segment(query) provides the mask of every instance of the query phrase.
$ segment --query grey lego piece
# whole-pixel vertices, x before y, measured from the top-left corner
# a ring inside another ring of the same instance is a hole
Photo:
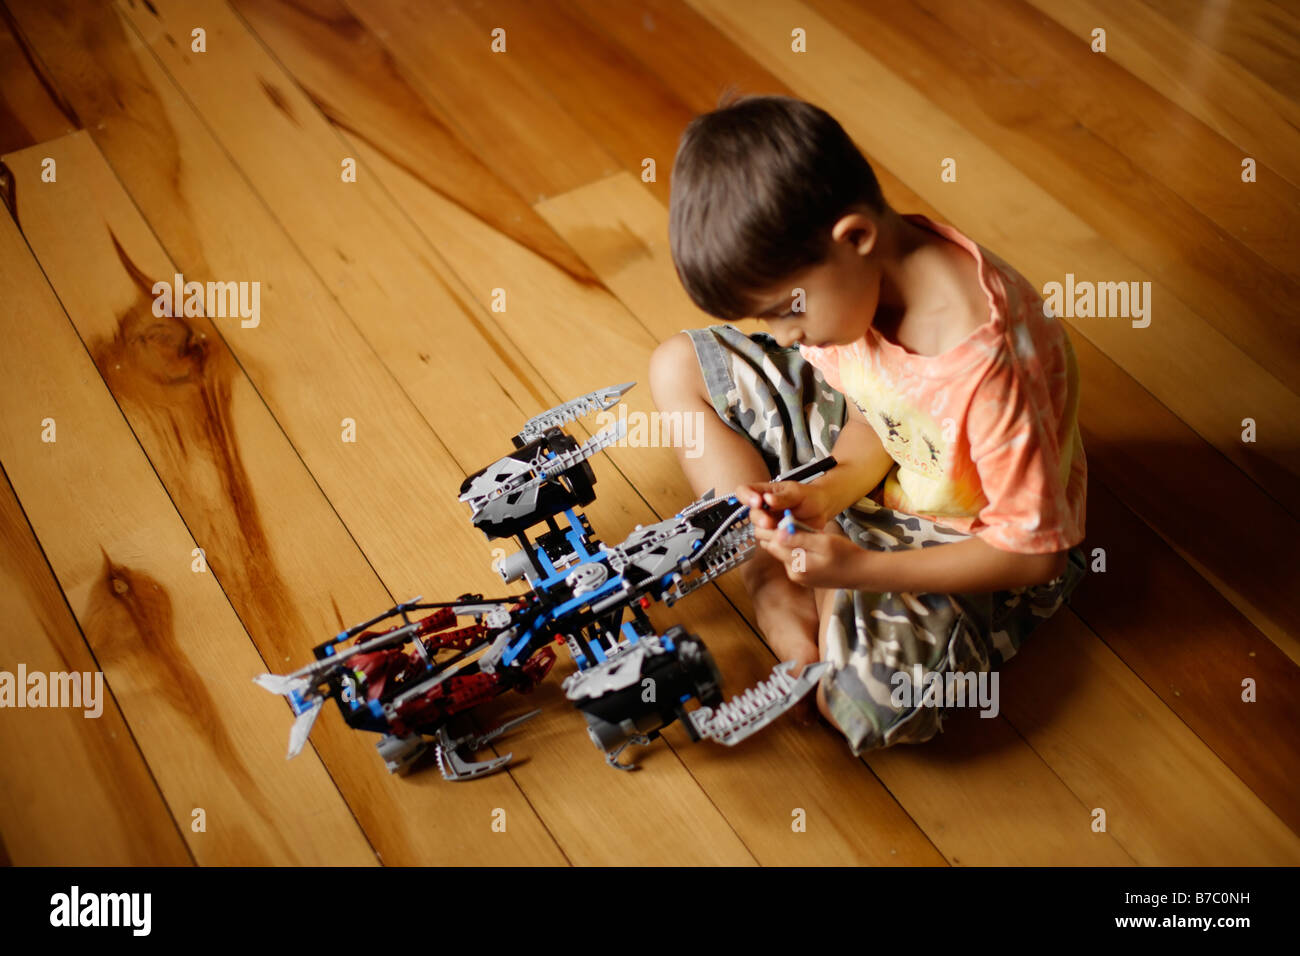
[[[438,730],[435,756],[444,780],[462,781],[485,776],[504,768],[513,759],[513,754],[509,753],[484,761],[472,761],[462,758],[457,751],[463,746],[472,752],[480,749],[492,740],[541,713],[539,708],[504,723],[492,730],[481,734],[469,734],[459,738],[452,739],[445,725]]]
[[[626,434],[626,423],[619,422],[595,435],[576,448],[548,458],[541,448],[531,460],[525,461],[506,456],[487,468],[472,481],[468,490],[457,498],[469,504],[475,522],[483,516],[492,521],[500,522],[534,511],[539,490],[543,484],[604,448],[617,442]]]
[[[518,434],[519,438],[526,443],[540,437],[547,428],[560,426],[597,410],[607,410],[613,406],[621,396],[631,389],[637,383],[629,382],[621,385],[602,388],[565,402],[535,416],[526,423]]]
[[[575,596],[595,590],[605,583],[608,576],[608,571],[605,565],[593,562],[587,562],[576,568],[567,575],[565,579],[566,584],[571,588]]]
[[[496,566],[498,572],[504,583],[511,583],[530,575],[535,575],[531,561],[529,551],[521,550],[511,553],[500,559]]]
[[[575,672],[564,679],[561,686],[569,700],[596,699],[609,692],[626,688],[640,682],[643,673],[645,661],[648,656],[666,653],[658,637],[653,635],[646,635],[634,643],[627,644],[617,650],[604,661],[585,670]]]
[[[689,580],[677,580],[665,593],[665,602],[669,607],[686,595],[749,559],[756,547],[752,524],[746,521],[741,527],[729,529],[714,545],[701,549],[695,560],[703,557],[703,569]]]
[[[416,733],[401,737],[391,734],[384,734],[375,745],[389,772],[405,776],[412,764],[427,750],[428,743]]]
[[[636,530],[622,543],[613,549],[621,554],[627,564],[637,567],[652,577],[659,577],[678,566],[680,562],[691,558],[694,552],[693,543],[704,538],[703,530],[690,525],[681,519],[674,517]]]
[[[737,697],[720,705],[716,711],[708,707],[700,707],[686,715],[697,735],[731,747],[747,738],[773,722],[815,688],[822,677],[830,668],[830,662],[819,662],[805,667],[798,678],[791,677],[789,672],[794,666],[793,660],[777,664],[768,680],[760,682]]]

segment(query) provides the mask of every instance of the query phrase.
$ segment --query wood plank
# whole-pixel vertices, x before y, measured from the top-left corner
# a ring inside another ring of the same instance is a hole
[[[1300,56],[1300,19],[1293,5],[1289,7],[1260,0],[1234,0],[1233,4],[1211,5],[1183,0],[1144,0],[1144,4],[1202,47],[1220,51],[1250,73],[1258,77],[1292,102],[1300,101],[1300,75],[1295,68]]]
[[[1034,750],[1005,716],[986,720],[974,714],[959,714],[945,722],[942,734],[921,746],[891,748],[866,754],[863,758],[908,811],[945,851],[953,866],[1131,866],[1135,860],[1113,833],[1099,834],[1089,831],[1089,807],[1071,787],[1064,785],[1049,761]]]
[[[1011,262],[1037,286],[1070,274],[1102,280],[1146,280],[1150,277],[1039,188],[1017,173],[1009,163],[808,7],[786,2],[758,3],[743,20],[724,5],[699,0],[693,4],[737,42],[749,44],[769,58],[780,75],[807,98],[826,103],[844,120],[850,135],[887,165],[911,171],[909,182],[965,228],[966,233]],[[1255,364],[1218,331],[1197,317],[1171,290],[1153,282],[1152,297],[1161,314],[1147,328],[1133,329],[1127,319],[1074,319],[1070,326],[1095,343],[1281,502],[1300,501],[1300,433],[1300,398]],[[796,64],[785,40],[785,25],[797,19],[819,35],[819,54]],[[1269,446],[1242,448],[1241,420],[1248,415],[1267,422],[1273,436]],[[939,157],[960,155],[972,175],[962,183],[944,184],[935,173]],[[1277,469],[1253,467],[1256,457],[1263,457]],[[1220,391],[1199,387],[1209,381],[1226,383]]]
[[[724,89],[796,96],[779,78],[718,31],[714,25],[679,0],[641,0],[636,4],[610,4],[595,0],[572,0],[572,6],[620,47],[617,56],[624,61],[635,61],[650,71],[660,85],[669,90],[695,114],[714,110]],[[872,158],[873,167],[884,192],[898,208],[925,213],[934,220],[946,222],[945,216],[910,188],[889,167]],[[614,112],[604,124],[587,126],[587,135],[600,139],[610,134],[611,127],[620,122],[629,127],[644,127],[641,113],[628,111],[621,116]],[[639,99],[640,89],[623,86],[615,73],[603,78],[601,89],[608,87],[611,97],[621,92],[629,100]],[[676,141],[670,150],[654,154],[660,171],[670,170],[676,151]],[[647,184],[666,205],[665,177],[661,176],[657,184]],[[575,83],[574,89],[583,97],[590,94]],[[551,86],[558,96],[569,91]],[[630,171],[639,176],[640,166]]]
[[[1083,383],[1079,420],[1092,479],[1102,483],[1157,532],[1284,653],[1300,664],[1300,610],[1289,596],[1297,590],[1297,572],[1291,543],[1300,529],[1298,521],[1154,399],[1138,383],[1085,340],[1073,338]],[[1249,547],[1224,547],[1223,521],[1271,530],[1267,535],[1241,531]]]
[[[509,184],[529,202],[562,192],[616,171],[618,160],[586,137],[574,118],[533,85],[515,57],[524,36],[512,42],[509,28],[505,34],[505,52],[492,52],[493,37],[451,5],[435,7],[403,0],[373,0],[347,6],[352,16],[370,30],[389,51],[430,108],[499,179]],[[514,148],[515,140],[548,140],[565,145],[542,156],[526,155]]]
[[[1300,330],[1287,303],[1300,299],[1300,286],[1248,248],[1255,229],[1272,221],[1276,230],[1300,202],[1300,191],[1271,177],[1263,190],[1239,182],[1240,149],[1189,118],[1177,107],[1153,93],[1109,58],[1096,55],[1075,37],[1019,0],[994,0],[978,8],[957,0],[917,0],[883,8],[834,0],[817,0],[815,7],[933,102],[939,103],[984,142],[995,146],[1011,163],[1165,287],[1173,289],[1256,363],[1294,391],[1300,380]],[[1248,220],[1247,233],[1232,224]]]
[[[104,682],[95,708],[9,710],[0,723],[0,764],[7,768],[0,778],[0,830],[9,858],[3,865],[58,866],[192,865],[193,860],[114,699],[113,688]],[[20,661],[28,673],[100,673],[6,477],[0,484],[0,610],[7,625],[0,634],[0,669],[14,675]]]
[[[560,242],[514,189],[502,189],[503,185],[473,153],[466,149],[415,89],[385,48],[339,0],[304,0],[291,4],[270,0],[237,0],[232,5],[266,46],[287,66],[302,89],[333,124],[384,153],[387,158],[448,199],[554,263],[582,283],[595,281],[568,247]],[[401,136],[387,135],[394,128],[401,128]],[[347,71],[339,71],[339,63],[348,63]]]
[[[489,32],[494,25],[508,25],[509,33],[518,38],[510,55],[521,73],[528,76],[582,126],[585,139],[596,144],[617,160],[620,168],[640,178],[645,158],[656,161],[656,178],[644,185],[666,206],[669,199],[670,173],[680,133],[695,112],[643,62],[625,47],[612,41],[571,5],[530,3],[525,0],[498,0],[489,7],[464,0],[449,3],[475,30],[450,40],[467,43],[470,35]],[[528,149],[530,156],[558,146],[559,141],[548,131]],[[430,29],[439,14],[423,7],[414,22]],[[449,100],[446,109],[459,112],[467,108],[467,103]],[[639,12],[635,6],[624,5],[628,16]]]
[[[1139,678],[1176,714],[1292,829],[1300,833],[1300,795],[1291,781],[1300,765],[1300,667],[1247,621],[1220,595],[1205,587],[1196,570],[1189,566],[1099,481],[1090,483],[1088,548],[1105,547],[1106,573],[1094,575],[1071,602],[1076,613]],[[1243,678],[1253,678],[1259,689],[1257,702],[1243,703]]]
[[[204,549],[208,563],[273,671],[300,666],[319,642],[395,603],[236,360],[222,333],[236,340],[259,334],[225,318],[156,319],[152,313],[152,283],[178,272],[88,136],[80,134],[5,158],[18,182],[22,224],[27,238],[189,530]],[[564,859],[539,819],[507,779],[457,793],[431,773],[417,783],[387,775],[373,747],[378,736],[350,731],[330,706],[311,739],[379,856],[389,864],[424,865],[470,859],[480,863],[553,862]],[[53,154],[64,173],[59,190],[44,188],[39,181],[40,156]],[[286,707],[264,732],[278,745],[286,739],[291,718]],[[511,839],[505,841],[486,824],[497,806],[506,811]],[[412,827],[433,808],[440,814],[438,825]]]
[[[1146,5],[1105,0],[1025,0],[1047,16],[1064,26],[1084,44],[1089,42],[1092,29],[1102,23],[1109,24],[1107,54],[1152,89],[1242,148],[1244,155],[1255,157],[1263,165],[1276,170],[1292,185],[1300,185],[1300,104],[1274,89],[1222,51],[1196,43]],[[1109,42],[1112,35],[1121,42]]]
[[[285,718],[282,704],[252,687],[247,678],[264,666],[213,576],[190,571],[195,543],[171,504],[11,219],[0,215],[0,291],[8,306],[0,317],[6,347],[0,354],[0,460],[171,812],[181,822],[190,852],[198,863],[228,865],[375,863],[374,853],[314,753],[284,767],[282,742],[267,735],[265,727]],[[55,421],[58,441],[42,444],[39,424],[47,417]],[[206,811],[206,831],[194,832],[188,824],[195,807]]]
[[[49,83],[42,66],[26,45],[6,7],[0,4],[0,154],[59,136],[78,128],[80,124],[76,116]]]
[[[1128,667],[1072,614],[1067,614],[1050,640],[1030,639],[1016,658],[1020,663],[1002,676],[1000,701],[1008,718],[1088,808],[1075,825],[1091,835],[1092,809],[1105,809],[1108,831],[1140,865],[1296,865],[1300,860],[1300,840]]]

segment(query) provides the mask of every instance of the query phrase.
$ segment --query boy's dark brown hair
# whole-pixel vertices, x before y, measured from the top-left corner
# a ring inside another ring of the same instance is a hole
[[[833,116],[813,105],[787,96],[741,96],[728,89],[714,111],[697,116],[687,126],[680,141],[672,173],[669,224],[671,253],[677,273],[690,298],[708,314],[727,321],[751,316],[758,307],[756,295],[800,271],[825,261],[830,249],[832,225],[852,207],[862,205],[878,213],[886,208],[877,178],[869,163]]]

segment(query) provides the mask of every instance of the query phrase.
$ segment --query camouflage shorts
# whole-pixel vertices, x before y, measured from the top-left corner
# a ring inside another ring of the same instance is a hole
[[[837,590],[832,600],[824,658],[833,665],[821,683],[832,717],[844,732],[855,754],[896,744],[925,742],[939,732],[954,700],[921,697],[926,674],[990,674],[1012,657],[1035,627],[1053,614],[1067,599],[1087,571],[1083,550],[1075,547],[1064,575],[1046,584],[989,593],[953,594]],[[731,324],[688,330],[713,404],[724,423],[753,442],[773,475],[830,453],[846,417],[845,400],[795,348],[782,348],[764,332],[747,336]],[[923,548],[966,539],[969,535],[911,514],[887,509],[865,497],[836,517],[839,525],[854,542],[872,551]],[[909,696],[899,690],[904,683],[916,692]]]

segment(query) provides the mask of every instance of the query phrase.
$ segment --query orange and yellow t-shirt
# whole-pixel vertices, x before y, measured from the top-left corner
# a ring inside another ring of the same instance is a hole
[[[858,406],[895,462],[876,500],[885,507],[924,517],[955,530],[978,536],[994,547],[1020,553],[1047,553],[1071,548],[1083,540],[1086,508],[1086,460],[1078,426],[1079,380],[1074,353],[1064,326],[1045,314],[1040,294],[1009,265],[951,227],[914,214],[904,218],[954,242],[974,255],[990,310],[989,319],[956,346],[936,356],[917,355],[884,338],[874,327],[851,346],[800,347],[801,355],[820,370],[828,383]]]

